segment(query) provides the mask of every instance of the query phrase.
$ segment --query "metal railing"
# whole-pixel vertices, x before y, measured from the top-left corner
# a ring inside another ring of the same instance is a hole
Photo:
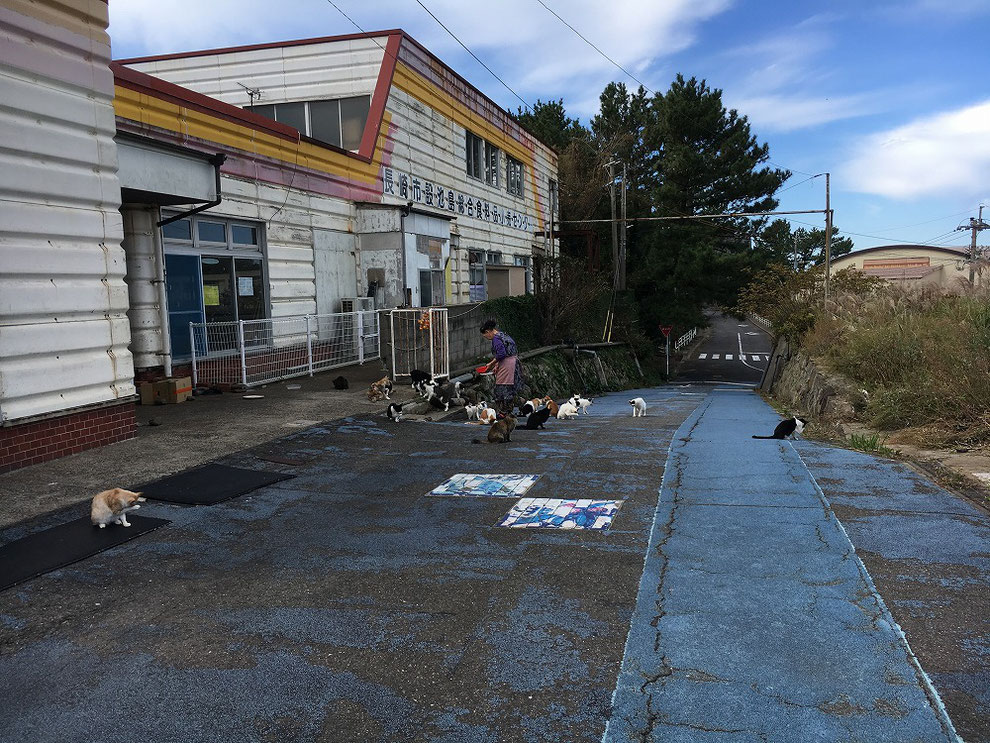
[[[193,385],[241,384],[251,386],[303,375],[378,358],[380,353],[378,312],[371,310],[336,314],[294,316],[279,318],[230,322],[191,323],[189,328],[192,353]]]
[[[392,380],[402,376],[408,376],[411,370],[416,369],[427,372],[433,376],[449,376],[449,333],[447,308],[431,308],[415,309],[394,309],[389,312],[389,327],[390,335]]]
[[[676,351],[680,350],[694,340],[697,334],[697,327],[693,327],[693,328],[677,339],[674,345]]]
[[[749,317],[754,322],[770,332],[772,332],[773,325],[771,321],[758,315],[751,313]]]

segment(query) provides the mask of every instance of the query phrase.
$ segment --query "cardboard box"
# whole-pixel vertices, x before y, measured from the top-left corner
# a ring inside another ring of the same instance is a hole
[[[167,404],[173,404],[183,402],[192,396],[192,382],[191,377],[182,377],[164,380],[156,383],[156,394],[160,397],[161,401]]]
[[[138,388],[141,405],[151,405],[160,404],[157,387],[157,383],[153,382],[141,382]]]

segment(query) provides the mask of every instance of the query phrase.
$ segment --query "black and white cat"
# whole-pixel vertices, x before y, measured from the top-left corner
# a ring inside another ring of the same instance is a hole
[[[390,420],[397,422],[401,420],[403,404],[391,403],[390,404],[387,409],[387,415]]]
[[[414,389],[418,389],[421,384],[430,381],[431,377],[428,373],[417,369],[413,369],[410,371],[411,385]]]
[[[776,426],[772,435],[768,436],[761,436],[753,435],[752,438],[757,439],[777,439],[781,440],[789,438],[794,438],[802,433],[807,423],[807,420],[799,417],[791,417],[783,420]]]

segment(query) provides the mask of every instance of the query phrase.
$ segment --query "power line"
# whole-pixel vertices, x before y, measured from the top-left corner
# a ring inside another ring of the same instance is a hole
[[[469,48],[431,11],[420,0],[416,0],[417,4],[425,11],[465,50],[511,93],[523,104],[528,111],[532,112],[530,105],[490,68]]]
[[[568,28],[609,62],[639,84],[650,93],[656,95],[656,93],[644,83],[602,51],[602,50],[589,40],[551,8],[542,0],[536,1]]]

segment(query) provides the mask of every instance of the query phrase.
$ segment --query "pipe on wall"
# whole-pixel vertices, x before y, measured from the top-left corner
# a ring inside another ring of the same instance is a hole
[[[155,282],[157,286],[159,320],[161,331],[161,351],[163,362],[165,378],[171,378],[173,372],[172,361],[171,343],[168,320],[167,295],[165,280],[165,265],[161,229],[156,226],[153,230],[153,247],[155,258]],[[160,219],[160,207],[157,213]]]

